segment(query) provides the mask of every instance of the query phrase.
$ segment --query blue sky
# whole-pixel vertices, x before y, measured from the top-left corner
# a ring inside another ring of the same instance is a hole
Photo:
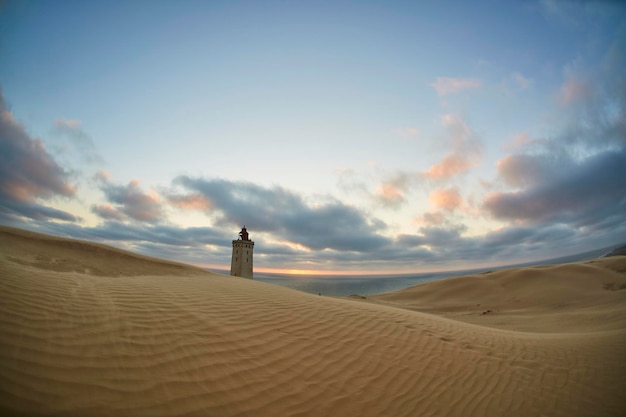
[[[0,223],[48,233],[99,241],[146,254],[222,269],[229,266],[232,241],[245,223],[255,243],[256,270],[380,273],[455,269],[544,259],[621,243],[626,240],[626,7],[618,2],[550,1],[492,1],[357,2],[205,1],[154,2],[8,1],[0,5]]]

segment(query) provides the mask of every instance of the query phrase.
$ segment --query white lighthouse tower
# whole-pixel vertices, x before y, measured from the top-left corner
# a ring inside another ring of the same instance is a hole
[[[253,254],[254,242],[249,239],[248,233],[244,224],[244,226],[239,234],[239,240],[232,240],[232,246],[233,248],[231,262],[231,268],[230,275],[235,276],[253,279]]]

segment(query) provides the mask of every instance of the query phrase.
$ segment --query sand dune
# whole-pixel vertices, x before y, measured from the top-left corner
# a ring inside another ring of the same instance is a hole
[[[98,245],[0,228],[0,415],[131,416],[620,416],[626,410],[625,385],[626,322],[625,257],[578,265],[510,271],[439,282],[380,297],[369,303],[315,296],[250,280],[209,273],[192,267],[139,256]],[[563,304],[569,315],[577,311],[581,324],[562,328],[555,316]],[[514,319],[513,303],[523,306],[523,318]],[[551,315],[550,324],[524,326],[524,321],[541,322]],[[471,311],[469,301],[479,299],[480,307]],[[476,320],[500,317],[501,321],[481,323]],[[480,315],[483,305],[496,313]]]
[[[430,313],[463,321],[502,329],[549,333],[594,332],[605,330],[620,330],[626,327],[625,315],[626,299],[626,256],[608,257],[580,263],[509,269],[427,283],[392,293],[369,297],[369,300],[412,310]]]

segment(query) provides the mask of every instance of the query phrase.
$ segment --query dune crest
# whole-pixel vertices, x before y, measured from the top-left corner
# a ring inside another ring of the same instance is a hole
[[[127,416],[489,416],[496,415],[519,416],[619,416],[626,407],[623,391],[626,366],[621,359],[626,354],[624,311],[616,308],[616,317],[601,316],[613,323],[595,332],[522,332],[501,328],[487,327],[391,305],[411,302],[426,306],[425,293],[396,293],[395,298],[382,298],[375,304],[316,296],[250,280],[209,273],[193,267],[147,258],[99,245],[0,228],[0,415]],[[620,269],[621,263],[612,264],[588,264],[585,268]],[[613,287],[602,291],[619,295],[623,293],[616,274]],[[460,284],[452,280],[440,284],[439,292]],[[584,299],[587,312],[595,309],[592,298]],[[533,288],[542,290],[546,284],[538,279]],[[601,274],[600,269],[581,271]]]

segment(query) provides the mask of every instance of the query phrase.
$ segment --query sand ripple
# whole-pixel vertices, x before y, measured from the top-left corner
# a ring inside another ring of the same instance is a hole
[[[0,410],[2,415],[125,416],[315,416],[618,416],[626,409],[624,397],[626,340],[624,330],[614,328],[593,333],[523,332],[488,327],[395,307],[316,296],[249,280],[187,270],[178,275],[138,274],[107,276],[107,269],[99,265],[97,275],[17,262],[13,259],[0,255]],[[124,271],[125,257],[113,269]],[[45,252],[46,244],[40,244],[39,250]]]

